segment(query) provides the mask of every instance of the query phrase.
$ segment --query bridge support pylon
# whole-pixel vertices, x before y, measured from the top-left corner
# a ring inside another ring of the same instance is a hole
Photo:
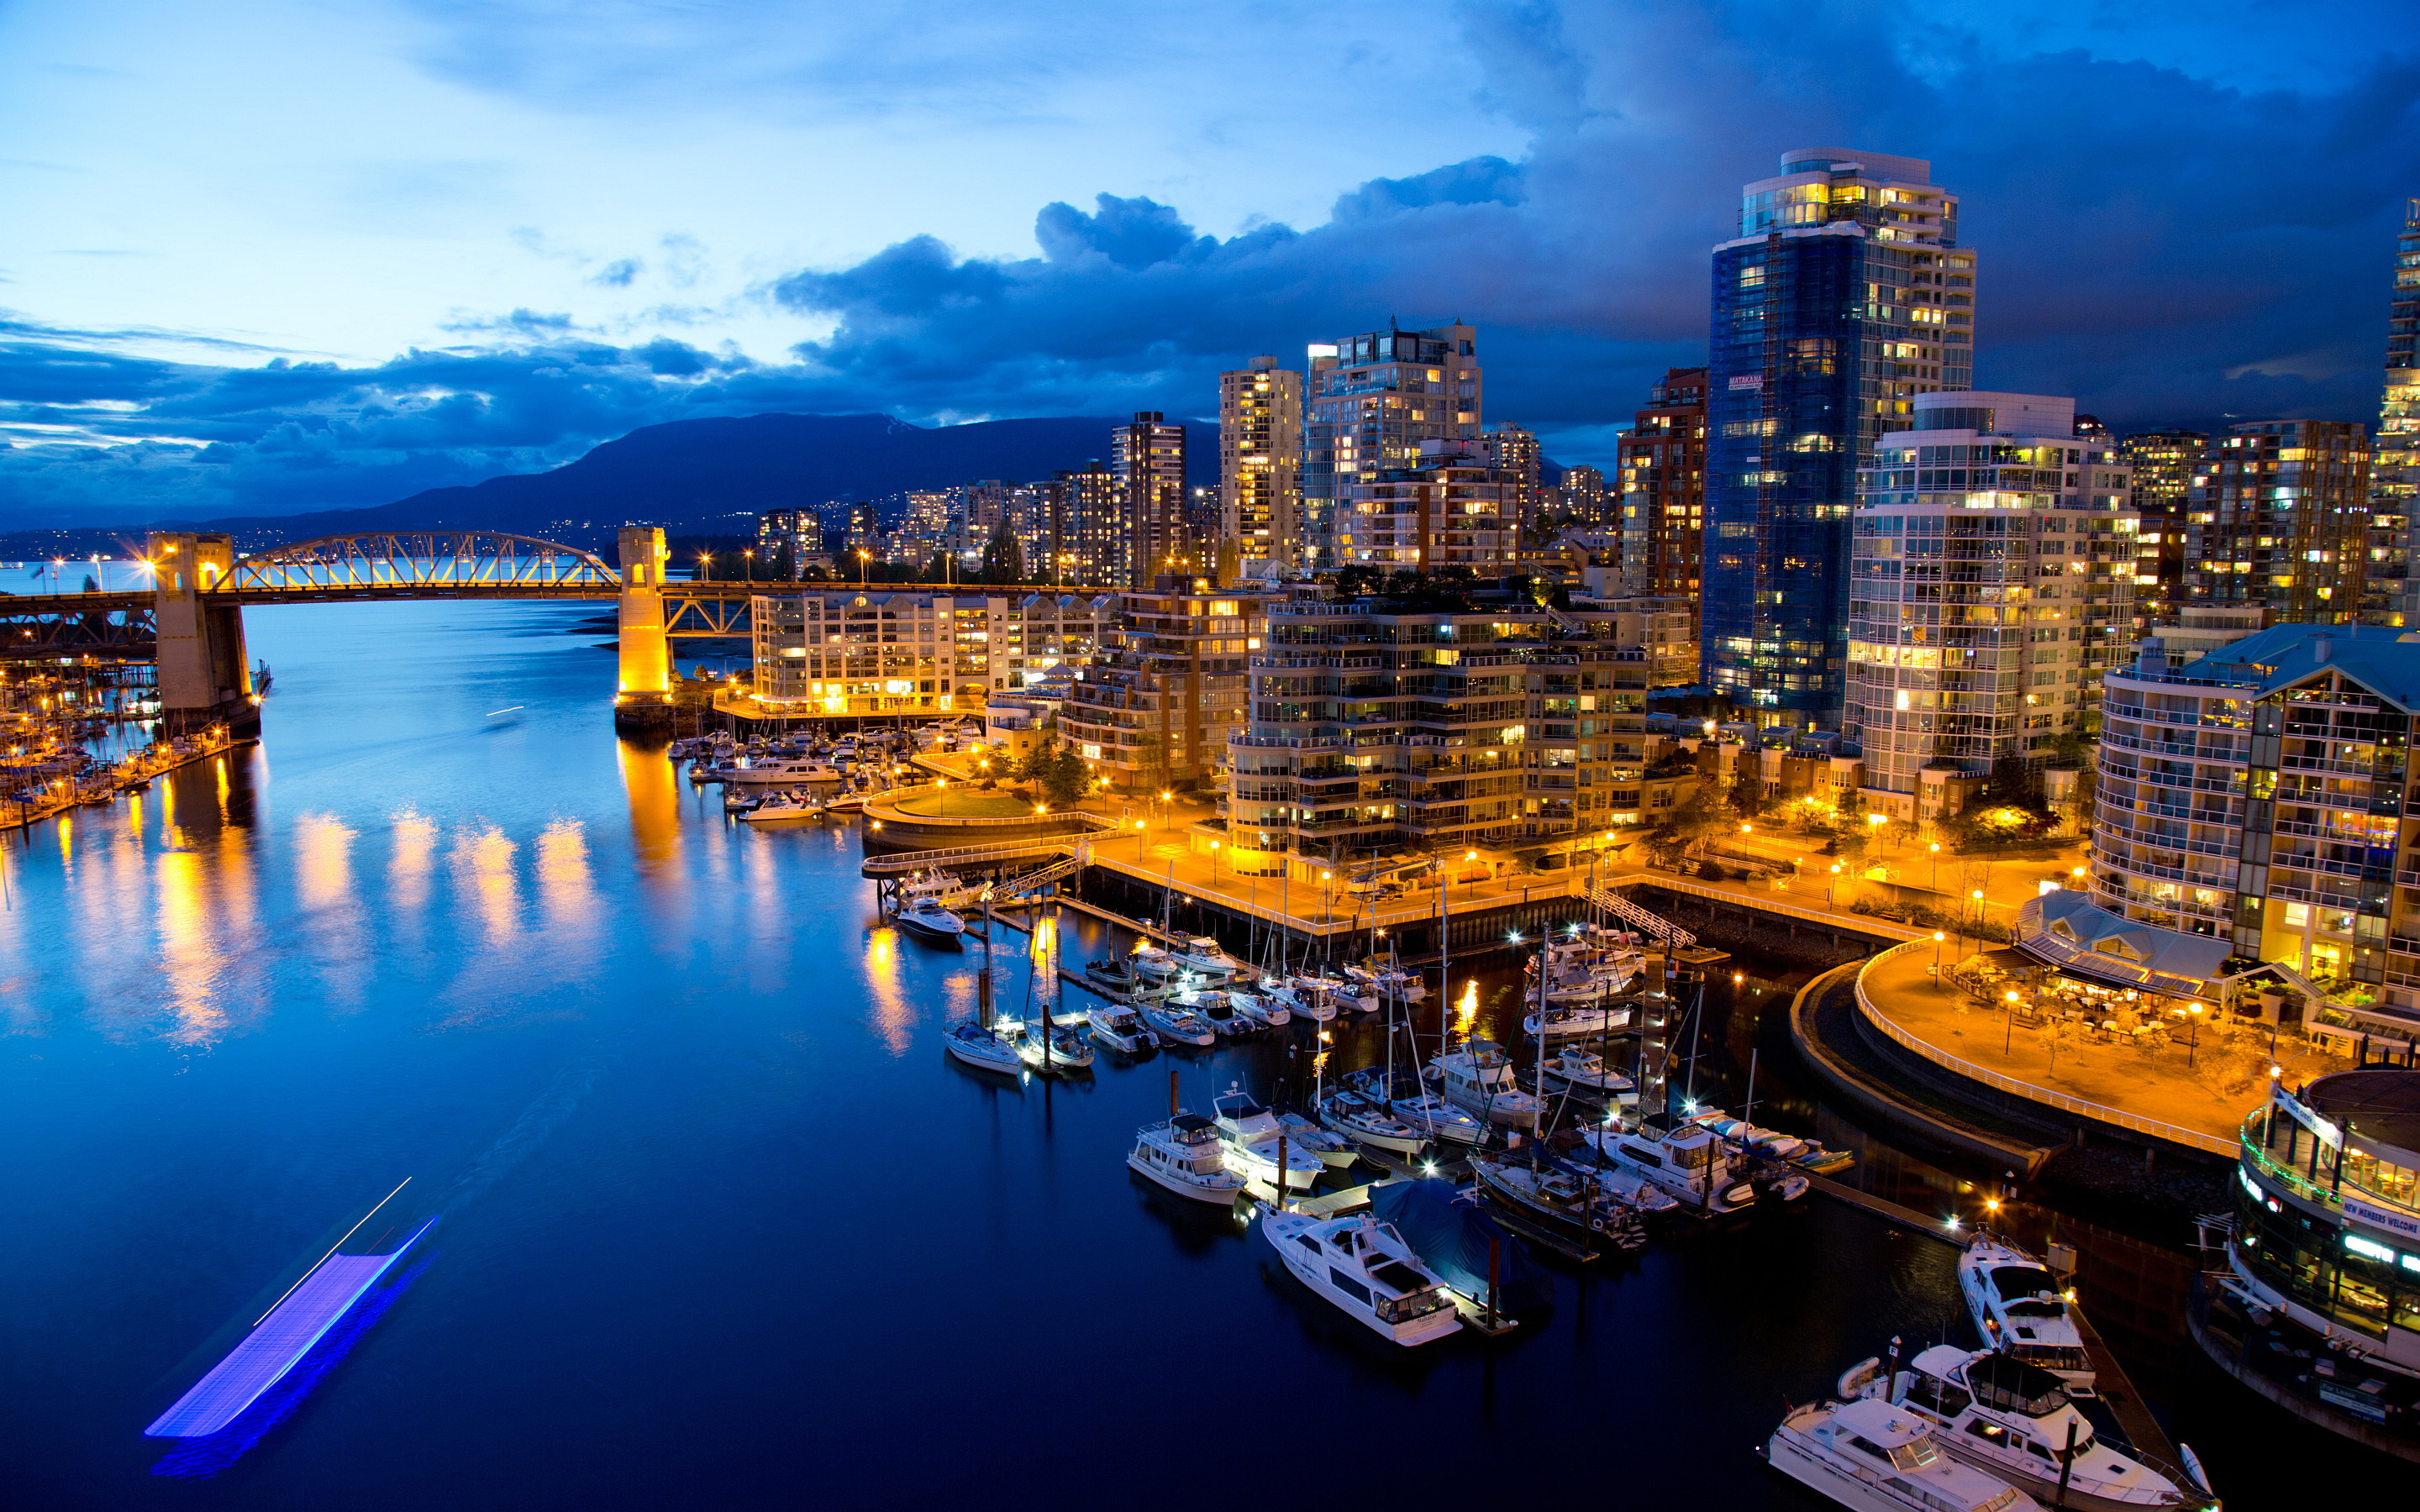
[[[668,731],[674,722],[670,693],[671,666],[662,589],[669,554],[662,529],[625,525],[618,537],[622,587],[618,609],[618,677],[614,706],[615,730],[635,734]]]
[[[164,719],[171,733],[183,733],[223,722],[236,735],[256,735],[260,728],[258,702],[253,688],[240,605],[210,601],[204,594],[227,577],[235,567],[232,536],[219,533],[153,532],[147,537],[147,554],[154,570],[158,683]]]

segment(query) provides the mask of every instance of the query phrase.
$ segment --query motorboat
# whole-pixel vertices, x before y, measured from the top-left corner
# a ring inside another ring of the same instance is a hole
[[[1040,1022],[1031,1026],[1014,1026],[1005,1034],[1016,1047],[1020,1060],[1026,1069],[1047,1074],[1065,1074],[1091,1069],[1096,1055],[1090,1041],[1069,1030]]]
[[[742,790],[733,790],[727,792],[722,801],[722,807],[725,814],[743,814],[760,806],[765,800],[764,795]]]
[[[1353,1165],[1360,1157],[1352,1140],[1297,1112],[1280,1108],[1276,1115],[1293,1148],[1298,1148],[1317,1156],[1329,1169],[1342,1169]]]
[[[1441,1280],[1424,1265],[1393,1227],[1367,1212],[1325,1219],[1264,1208],[1259,1220],[1263,1234],[1293,1274],[1310,1289],[1392,1343],[1408,1347],[1430,1343],[1459,1331],[1463,1325]]]
[[[969,1022],[954,1026],[944,1035],[944,1045],[950,1055],[963,1063],[981,1069],[1015,1075],[1022,1069],[1023,1063],[1016,1045],[990,1027]]]
[[[1305,989],[1290,979],[1264,978],[1254,989],[1258,995],[1285,1008],[1290,1014],[1324,1024],[1334,1021],[1340,1013],[1335,1000],[1324,993]]]
[[[1523,1035],[1533,1041],[1541,1039],[1550,1041],[1585,1038],[1617,1032],[1629,1026],[1633,1011],[1627,1004],[1596,1006],[1577,1005],[1555,1006],[1551,1004],[1543,1014],[1533,1011],[1523,1019]]]
[[[1174,1000],[1201,1015],[1219,1037],[1242,1038],[1263,1032],[1269,1026],[1261,1020],[1238,1009],[1226,993],[1195,991],[1179,994]]]
[[[1896,1340],[1891,1366],[1872,1357],[1844,1372],[1838,1384],[1843,1399],[1878,1399],[1928,1421],[1947,1453],[2035,1494],[2084,1512],[2133,1512],[2136,1509],[2209,1509],[2216,1505],[2214,1499],[2099,1441],[2092,1423],[2073,1405],[2063,1381],[2054,1374],[2006,1354],[1937,1345],[1920,1351],[1904,1370],[1896,1368]]]
[[[822,819],[826,807],[818,800],[799,794],[783,794],[770,798],[740,816],[744,823],[762,825],[802,822]]]
[[[1637,1213],[1580,1172],[1565,1169],[1559,1161],[1533,1165],[1518,1156],[1474,1156],[1469,1165],[1481,1194],[1512,1214],[1556,1234],[1592,1244],[1602,1242],[1628,1253],[1644,1247],[1648,1234]]]
[[[1493,1123],[1532,1130],[1538,1125],[1541,1106],[1537,1099],[1520,1090],[1514,1083],[1511,1062],[1502,1048],[1488,1040],[1470,1040],[1459,1049],[1432,1057],[1422,1074],[1447,1101]]]
[[[1423,1001],[1427,995],[1426,985],[1419,975],[1373,964],[1369,965],[1347,964],[1342,969],[1345,979],[1360,989],[1362,995],[1409,1003]]]
[[[838,782],[842,774],[812,759],[769,757],[731,770],[722,779],[727,785],[786,787],[803,783]]]
[[[965,921],[959,916],[928,896],[911,899],[894,914],[894,921],[902,929],[930,942],[955,946],[962,944],[965,932]]]
[[[1131,1169],[1179,1196],[1204,1202],[1230,1206],[1245,1189],[1245,1180],[1227,1167],[1223,1147],[1212,1119],[1180,1110],[1165,1122],[1141,1127],[1126,1162]]]
[[[1231,1009],[1270,1027],[1281,1026],[1291,1021],[1291,1009],[1274,998],[1254,993],[1231,988],[1225,995]]]
[[[1723,1215],[1753,1206],[1759,1197],[1755,1186],[1739,1175],[1730,1152],[1711,1131],[1686,1123],[1667,1131],[1648,1125],[1627,1133],[1617,1125],[1582,1130],[1582,1140],[1606,1165],[1646,1180],[1674,1196],[1683,1210],[1700,1216]]]
[[[1631,1171],[1612,1166],[1599,1166],[1586,1174],[1605,1191],[1645,1215],[1672,1211],[1680,1207],[1680,1200],[1668,1192]]]
[[[1429,1134],[1396,1117],[1382,1099],[1371,1097],[1348,1086],[1327,1091],[1314,1103],[1314,1112],[1326,1127],[1350,1139],[1406,1158],[1417,1154],[1428,1143]]]
[[[1183,947],[1169,953],[1180,967],[1199,972],[1206,977],[1222,978],[1236,975],[1245,969],[1244,964],[1226,951],[1214,937],[1203,935],[1187,936]]]
[[[1091,1033],[1104,1043],[1120,1052],[1131,1054],[1156,1047],[1156,1039],[1133,1008],[1123,1004],[1104,1003],[1089,1008],[1084,1015]]]
[[[1167,981],[1176,977],[1186,966],[1170,952],[1147,942],[1138,945],[1127,959],[1131,968],[1140,979],[1148,981]]]
[[[2040,1260],[2018,1246],[1987,1232],[1978,1232],[1958,1260],[1958,1281],[1971,1316],[1985,1345],[2057,1375],[2072,1396],[2094,1396],[2097,1378],[2071,1310],[2075,1294]]]
[[[1311,974],[1299,974],[1290,980],[1302,991],[1320,995],[1334,1002],[1341,1011],[1373,1011],[1380,1006],[1381,998],[1366,986],[1345,979]]]
[[[1096,960],[1086,964],[1084,970],[1088,980],[1119,993],[1131,993],[1140,983],[1138,976],[1126,963],[1121,960]]]
[[[1761,1451],[1770,1466],[1845,1506],[1863,1512],[2038,1512],[2040,1503],[1996,1475],[1956,1459],[1945,1451],[1926,1419],[1880,1400],[1861,1399],[1800,1406],[1791,1411]]]
[[[1474,1146],[1486,1139],[1487,1124],[1434,1093],[1420,1092],[1390,1098],[1387,1104],[1395,1119],[1421,1133],[1429,1139]]]
[[[1562,1045],[1554,1056],[1539,1063],[1541,1086],[1548,1091],[1566,1090],[1601,1101],[1615,1100],[1637,1091],[1634,1080],[1606,1065],[1600,1055],[1575,1045]]]
[[[1243,1177],[1275,1188],[1279,1180],[1280,1165],[1279,1146],[1286,1132],[1273,1113],[1235,1085],[1214,1100],[1214,1120],[1226,1152],[1229,1169]],[[1326,1167],[1318,1154],[1286,1143],[1282,1164],[1284,1186],[1289,1191],[1309,1191]]]
[[[1138,999],[1134,1005],[1141,1021],[1160,1039],[1167,1043],[1207,1046],[1216,1042],[1217,1033],[1208,1018],[1180,1004],[1166,1000]]]

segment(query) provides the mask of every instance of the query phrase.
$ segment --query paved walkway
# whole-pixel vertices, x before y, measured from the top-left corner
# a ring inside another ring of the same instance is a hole
[[[1932,979],[1935,951],[1917,945],[1869,968],[1864,984],[1877,1010],[1905,1032],[1947,1055],[2030,1085],[2231,1142],[2244,1113],[2257,1102],[2269,1065],[2267,1039],[2250,1035],[2229,1043],[2208,1025],[2200,1026],[2198,1045],[2189,1048],[2182,1034],[2153,1049],[2082,1037],[2051,1040],[2040,1027],[2014,1022],[2003,1009],[1978,1005],[1967,994]],[[2298,1081],[2336,1065],[2288,1040],[2277,1045],[2287,1080]],[[2251,1083],[2240,1090],[2227,1090],[2229,1070]],[[1943,964],[1954,964],[1954,954],[1944,952]]]

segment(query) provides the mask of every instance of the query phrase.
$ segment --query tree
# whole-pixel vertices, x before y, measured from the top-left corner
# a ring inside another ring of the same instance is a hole
[[[1014,768],[1012,775],[1019,780],[1046,781],[1054,769],[1058,754],[1055,740],[1047,734],[1028,748]]]
[[[1025,572],[1021,545],[1010,531],[1006,519],[996,524],[984,548],[981,574],[982,581],[991,585],[1010,585],[1025,581]]]
[[[1057,747],[1040,779],[1045,795],[1049,802],[1063,806],[1080,801],[1089,792],[1093,782],[1090,772],[1071,744]]]

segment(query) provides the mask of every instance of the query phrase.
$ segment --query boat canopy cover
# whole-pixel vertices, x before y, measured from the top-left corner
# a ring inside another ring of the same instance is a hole
[[[1392,1226],[1432,1272],[1459,1293],[1484,1301],[1487,1288],[1489,1241],[1498,1240],[1499,1310],[1514,1312],[1544,1304],[1551,1297],[1543,1273],[1522,1245],[1481,1208],[1461,1199],[1458,1188],[1444,1180],[1382,1181],[1370,1189],[1373,1207],[1381,1220]]]
[[[2065,1381],[2047,1369],[2001,1352],[1978,1355],[1967,1366],[1966,1379],[1976,1396],[1989,1406],[2036,1418],[2048,1416],[2069,1402]]]

